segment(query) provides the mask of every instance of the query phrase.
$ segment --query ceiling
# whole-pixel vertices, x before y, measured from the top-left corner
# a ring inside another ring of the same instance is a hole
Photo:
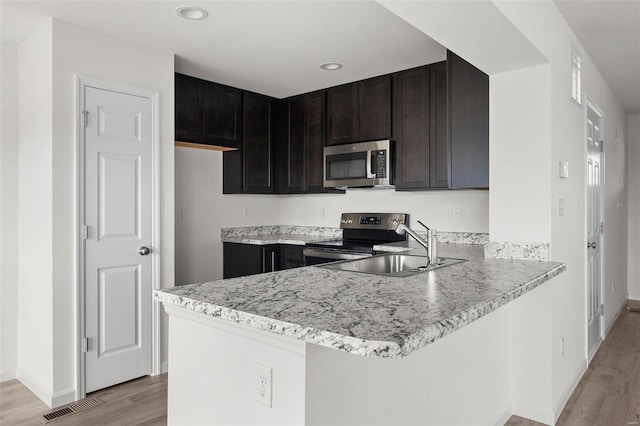
[[[640,0],[611,1],[569,0],[555,0],[556,4],[588,54],[608,84],[627,113],[632,114],[640,113]]]
[[[75,25],[155,48],[172,52],[176,55],[176,71],[276,97],[284,97],[443,60],[446,52],[444,47],[407,22],[413,22],[411,14],[405,16],[406,21],[374,1],[194,1],[187,4],[205,8],[209,13],[208,19],[201,21],[188,21],[178,17],[174,10],[186,3],[167,0],[147,1],[56,1],[0,0],[1,38],[3,43],[18,44],[50,17]],[[640,112],[640,0],[554,0],[556,4],[628,114]],[[320,64],[333,61],[343,63],[345,67],[336,71],[326,71],[319,69]],[[429,29],[438,24],[437,20],[429,23]]]
[[[293,2],[271,1],[229,1],[187,2],[191,6],[200,6],[208,11],[209,17],[202,21],[188,21],[177,16],[175,10],[186,2],[160,1],[39,1],[2,1],[2,42],[18,44],[50,16],[67,23],[176,53],[176,71],[280,98],[444,60],[446,56],[445,48],[377,3],[370,1],[301,1]],[[335,71],[325,71],[318,67],[324,62],[341,62],[345,67]]]

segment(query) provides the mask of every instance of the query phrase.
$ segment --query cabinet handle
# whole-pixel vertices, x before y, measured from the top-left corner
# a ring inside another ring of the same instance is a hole
[[[275,270],[275,251],[272,251],[271,254],[271,271],[274,272]]]

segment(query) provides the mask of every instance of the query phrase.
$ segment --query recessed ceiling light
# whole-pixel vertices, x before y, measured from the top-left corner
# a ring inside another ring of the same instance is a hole
[[[177,15],[183,18],[191,20],[202,20],[208,17],[208,13],[205,9],[198,7],[182,6],[184,7],[178,7],[176,10]]]
[[[319,66],[323,69],[326,70],[336,70],[342,68],[343,66],[342,64],[333,62],[328,62],[330,63],[325,63]]]

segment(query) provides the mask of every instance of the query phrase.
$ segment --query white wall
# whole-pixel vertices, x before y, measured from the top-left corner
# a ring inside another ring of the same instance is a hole
[[[80,29],[55,20],[49,20],[44,27],[18,46],[19,94],[18,98],[19,128],[18,264],[19,269],[18,340],[18,378],[46,403],[55,406],[76,399],[76,241],[77,235],[76,216],[76,76],[87,76],[160,92],[160,244],[156,248],[161,260],[160,282],[163,288],[174,286],[174,181],[173,121],[174,117],[173,54],[134,45],[115,38]],[[162,361],[166,362],[166,326],[164,329]],[[11,343],[2,334],[2,345]],[[3,307],[3,315],[11,313]],[[3,177],[3,203],[5,198]]]
[[[223,279],[221,228],[226,227],[280,224],[280,203],[277,196],[269,195],[222,195],[222,152],[202,149],[175,147],[175,206],[176,210],[175,247],[176,281],[177,285]]]
[[[52,69],[52,24],[50,20],[46,25],[23,42],[18,49],[19,68],[18,105],[19,157],[18,174],[18,215],[19,219],[18,248],[19,300],[23,302],[18,305],[18,366],[17,377],[39,397],[51,401],[53,386],[53,309],[52,305],[53,289],[53,248],[52,244],[53,222],[52,201],[53,197],[52,174]]]
[[[586,255],[585,248],[586,222],[586,200],[585,167],[586,159],[585,124],[585,105],[578,106],[569,99],[570,49],[571,43],[581,52],[583,61],[583,89],[603,108],[605,116],[605,210],[606,218],[605,249],[605,301],[606,323],[607,327],[619,309],[626,294],[624,283],[626,275],[626,217],[623,209],[611,205],[619,200],[623,206],[627,205],[624,190],[626,186],[624,158],[624,113],[605,82],[552,1],[528,2],[509,2],[495,1],[496,5],[505,15],[544,55],[550,63],[550,153],[548,161],[550,165],[550,190],[548,195],[551,218],[551,258],[567,263],[567,271],[558,277],[559,282],[552,300],[554,321],[553,350],[553,401],[561,402],[569,386],[574,382],[576,373],[584,363],[586,354],[585,328],[586,320]],[[558,161],[568,161],[570,165],[570,176],[567,180],[558,178]],[[556,201],[559,196],[565,197],[566,213],[563,218],[556,215]],[[565,340],[565,356],[560,355],[560,340],[563,336]],[[610,281],[616,281],[615,294],[610,294]],[[608,129],[619,128],[617,141]],[[529,126],[521,128],[524,133],[532,130]],[[531,216],[525,223],[538,219]]]
[[[628,288],[629,298],[636,300],[640,300],[640,189],[640,114],[636,114],[628,117],[627,137],[628,161],[628,225],[629,229],[628,238]]]
[[[0,85],[1,89],[0,104],[0,343],[0,382],[15,378],[17,366],[18,280],[18,94],[18,51],[16,47],[2,44],[0,48]]]
[[[317,194],[281,196],[280,213],[280,223],[288,225],[308,225],[334,227],[339,227],[339,220],[341,212],[396,212],[409,213],[411,226],[420,220],[428,226],[441,231],[475,232],[488,233],[489,191],[483,190],[448,190],[403,192],[391,190],[363,189],[365,190],[349,190],[344,194]],[[459,208],[461,212],[459,221],[453,221],[453,208]]]
[[[550,68],[548,64],[514,71],[490,75],[490,202],[491,210],[489,219],[490,227],[490,237],[491,241],[533,242],[550,243],[551,201],[549,197],[551,164],[549,158],[551,140],[550,105]]]
[[[54,251],[53,282],[55,379],[53,392],[64,392],[75,389],[75,339],[76,237],[76,177],[75,173],[76,155],[76,75],[93,77],[160,92],[160,234],[161,238],[159,250],[161,264],[160,279],[163,289],[174,285],[174,217],[174,163],[173,158],[174,82],[173,53],[156,50],[122,41],[116,38],[85,30],[54,20],[53,25],[53,129],[53,183],[54,187],[53,210],[54,228],[52,242]],[[162,358],[166,362],[166,352]]]

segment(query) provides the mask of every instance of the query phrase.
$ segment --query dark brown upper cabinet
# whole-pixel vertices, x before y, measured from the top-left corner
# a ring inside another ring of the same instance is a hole
[[[202,112],[203,98],[203,87],[205,82],[199,79],[176,73],[175,78],[175,140],[183,142],[200,143],[203,141],[203,116]]]
[[[382,76],[332,88],[327,90],[327,134],[326,145],[335,145],[354,142],[387,139],[391,138],[391,75]]]
[[[447,56],[447,62],[449,125],[450,153],[449,165],[450,173],[449,188],[489,188],[489,76],[452,52],[448,51]]]
[[[242,130],[243,138],[239,150],[233,151],[227,151],[223,153],[223,193],[228,194],[251,193],[276,193],[276,187],[274,178],[275,164],[275,151],[276,147],[274,141],[277,137],[278,115],[278,106],[280,101],[274,98],[250,92],[243,92]]]
[[[274,192],[273,166],[274,154],[273,129],[272,124],[275,99],[254,93],[245,92],[244,97],[243,117],[244,135],[242,146],[243,158],[243,192],[258,193],[265,193]]]
[[[425,66],[394,74],[393,79],[394,96],[393,103],[393,137],[396,142],[396,166],[395,185],[397,190],[430,188],[430,128],[429,124],[431,108],[430,99],[430,66]]]
[[[393,138],[396,142],[396,177],[395,184],[397,190],[488,188],[488,76],[462,59],[449,52],[447,61],[396,73],[393,77]]]
[[[285,193],[302,193],[325,192],[323,185],[323,150],[325,143],[325,104],[326,94],[324,90],[289,98],[285,100],[288,120],[287,124],[288,132],[285,152],[283,158],[282,170],[285,180],[281,191]]]
[[[209,145],[235,149],[239,148],[242,137],[242,91],[238,89],[176,73],[175,78],[175,140],[179,142],[185,142]]]
[[[235,148],[239,148],[242,137],[242,91],[238,89],[210,82],[208,82],[204,85],[203,98],[203,118],[204,132],[203,139],[205,143],[209,144]]]

